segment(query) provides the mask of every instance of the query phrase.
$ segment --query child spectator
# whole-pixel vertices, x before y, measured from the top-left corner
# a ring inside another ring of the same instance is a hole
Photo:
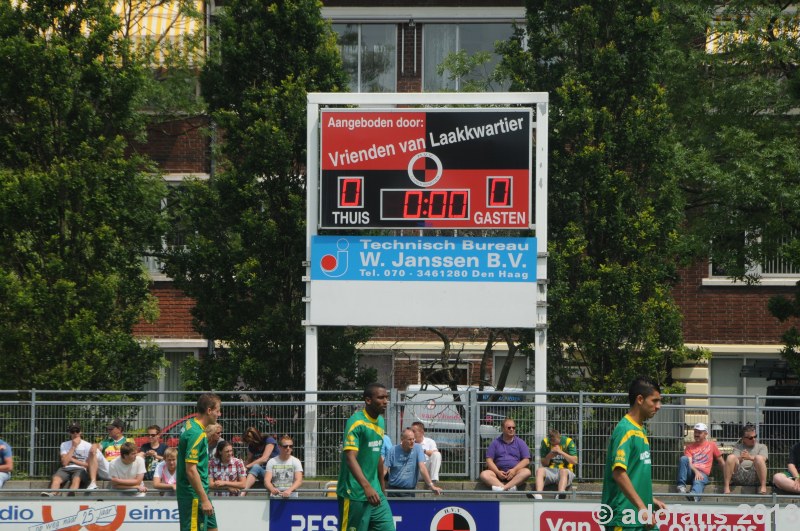
[[[164,452],[164,458],[156,467],[153,474],[153,487],[162,491],[161,496],[175,496],[176,484],[177,456],[177,448],[167,448]]]

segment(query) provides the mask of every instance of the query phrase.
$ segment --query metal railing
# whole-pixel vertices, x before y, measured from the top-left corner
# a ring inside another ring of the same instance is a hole
[[[584,481],[601,481],[608,437],[627,410],[627,397],[621,394],[546,393],[546,406],[535,407],[536,394],[527,392],[502,393],[469,391],[457,393],[431,388],[424,391],[391,391],[391,400],[386,415],[388,435],[398,443],[400,431],[417,419],[425,424],[428,436],[436,440],[443,455],[441,477],[475,479],[483,467],[485,450],[492,439],[499,435],[501,420],[507,416],[515,418],[519,435],[527,442],[536,463],[543,427],[552,426],[575,440],[578,450],[577,478]],[[58,467],[59,445],[68,438],[65,430],[71,421],[81,422],[85,439],[94,442],[106,436],[106,423],[119,416],[126,424],[125,435],[143,444],[147,427],[156,424],[165,430],[161,442],[175,446],[187,417],[193,414],[196,395],[179,392],[128,392],[62,391],[0,391],[0,437],[13,448],[16,478],[49,478]],[[673,481],[684,445],[696,421],[708,424],[711,436],[723,449],[730,448],[739,438],[740,427],[747,422],[755,425],[760,440],[769,446],[769,476],[784,469],[790,447],[800,440],[800,407],[782,407],[795,397],[665,395],[663,408],[648,426],[654,458],[653,474],[656,481]],[[311,460],[308,477],[336,477],[340,466],[342,433],[348,417],[363,405],[360,391],[317,391],[317,402],[307,404],[304,392],[269,392],[218,392],[223,401],[221,422],[224,438],[232,442],[237,456],[244,458],[247,452],[240,435],[251,425],[268,435],[290,434],[295,440],[295,455],[305,462]],[[737,405],[694,405],[701,401],[713,402],[718,398]],[[313,424],[306,421],[309,411],[315,416]],[[537,417],[537,411],[546,412],[546,419]],[[308,427],[316,425],[316,432],[310,435]],[[715,468],[712,476],[722,476]]]

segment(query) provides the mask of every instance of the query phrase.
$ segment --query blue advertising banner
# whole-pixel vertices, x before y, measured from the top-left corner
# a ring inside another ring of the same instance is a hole
[[[417,281],[492,282],[530,283],[536,281],[536,238],[398,237],[354,236],[313,236],[311,254],[311,280]]]
[[[389,499],[395,521],[397,531],[499,531],[499,502],[494,500],[480,501],[463,501],[424,499]],[[322,500],[280,500],[270,499],[270,529],[298,531],[338,531],[338,504],[336,499]]]

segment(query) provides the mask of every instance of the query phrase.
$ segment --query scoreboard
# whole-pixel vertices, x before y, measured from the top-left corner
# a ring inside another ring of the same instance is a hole
[[[476,109],[450,108],[446,109],[330,109],[321,111],[320,158],[320,228],[334,229],[409,228],[453,229],[462,228],[495,229],[526,229],[532,227],[532,110],[489,108]]]

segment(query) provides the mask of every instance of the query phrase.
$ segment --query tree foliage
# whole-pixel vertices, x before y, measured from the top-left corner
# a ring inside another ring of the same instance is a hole
[[[797,39],[798,20],[795,8],[787,3],[774,0],[743,0],[721,4],[699,1],[669,3],[667,13],[676,45],[669,57],[670,90],[667,96],[678,123],[682,124],[681,147],[678,169],[686,199],[690,233],[695,255],[711,257],[716,272],[749,283],[758,283],[764,273],[776,274],[800,270],[800,120],[796,117],[800,103],[800,43]],[[769,310],[781,321],[800,316],[796,306],[800,291],[798,287],[793,300],[780,297],[769,302]],[[792,326],[784,336],[784,356],[796,370],[800,367],[797,330]]]
[[[167,271],[181,287],[198,301],[193,311],[197,328],[207,337],[224,342],[224,346],[197,363],[186,374],[190,386],[207,387],[275,389],[299,389],[304,387],[305,336],[301,322],[304,316],[305,206],[306,91],[337,91],[346,85],[333,33],[321,17],[319,3],[313,0],[272,1],[232,0],[216,20],[211,55],[201,75],[202,88],[219,132],[218,171],[206,182],[192,182],[184,186],[170,213],[173,230],[185,238],[185,248],[175,249],[167,259]],[[320,388],[352,386],[357,373],[354,343],[364,337],[360,331],[329,328],[320,330]]]
[[[621,391],[636,374],[647,374],[668,385],[672,366],[683,361],[689,353],[683,348],[680,313],[670,295],[683,206],[675,169],[676,137],[660,76],[670,46],[657,1],[626,1],[610,4],[569,0],[527,1],[527,47],[520,34],[504,47],[504,60],[513,88],[550,93],[549,226],[549,365],[555,372],[573,367],[573,378],[548,382],[551,388],[579,388],[601,391]]]
[[[120,33],[120,20],[108,0],[0,2],[0,275],[0,354],[7,368],[0,375],[0,388],[139,389],[159,368],[163,356],[157,348],[135,341],[131,328],[141,317],[155,313],[141,264],[143,251],[159,242],[162,226],[158,212],[164,188],[153,167],[140,157],[126,155],[127,139],[139,134],[144,121],[137,109],[149,75],[146,61]]]
[[[680,166],[682,188],[686,196],[691,232],[701,254],[711,257],[717,270],[738,279],[757,281],[756,264],[764,264],[777,258],[789,267],[800,268],[798,245],[800,229],[800,123],[795,115],[800,103],[800,45],[796,38],[798,23],[794,9],[787,9],[787,3],[770,0],[728,2],[721,6],[696,0],[668,4],[666,14],[674,31],[675,45],[668,62],[669,84],[668,101],[682,130]]]

